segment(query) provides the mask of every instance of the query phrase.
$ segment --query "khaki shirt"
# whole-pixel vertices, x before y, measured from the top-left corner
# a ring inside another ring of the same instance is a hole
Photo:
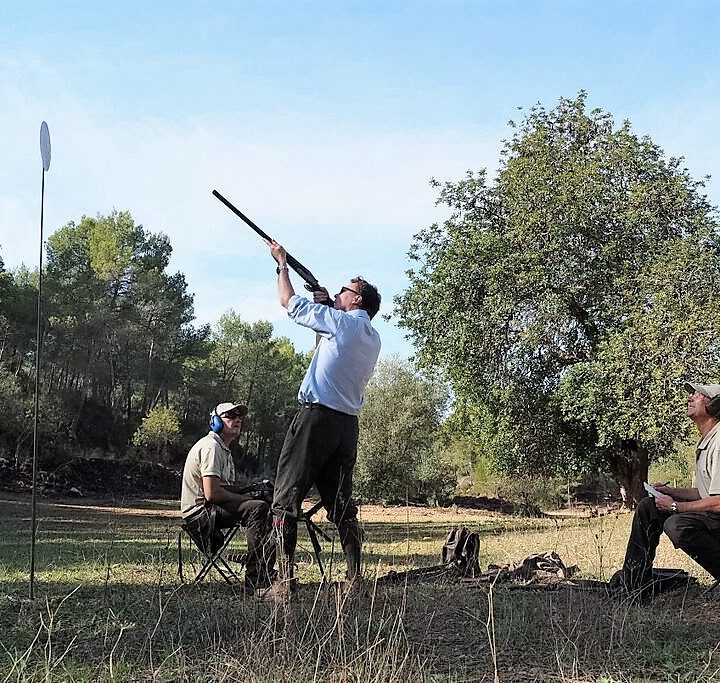
[[[696,448],[695,485],[701,498],[706,498],[712,495],[720,495],[720,421],[711,430],[706,436],[701,439]]]
[[[206,476],[217,476],[224,483],[232,483],[235,479],[235,469],[230,450],[220,436],[211,431],[208,434],[195,443],[188,453],[183,471],[181,501],[181,513],[184,518],[200,507],[204,498],[202,479]]]

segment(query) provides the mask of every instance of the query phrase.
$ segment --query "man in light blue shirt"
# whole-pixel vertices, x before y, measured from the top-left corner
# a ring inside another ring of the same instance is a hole
[[[329,520],[336,524],[347,563],[347,579],[351,584],[360,578],[361,533],[357,520],[357,507],[352,499],[352,476],[357,454],[358,414],[362,406],[365,389],[374,369],[380,350],[380,337],[370,322],[379,309],[380,297],[375,287],[361,278],[354,278],[336,294],[332,303],[326,290],[314,293],[314,302],[296,295],[289,278],[286,252],[282,246],[273,241],[268,244],[277,265],[279,300],[295,322],[316,332],[318,342],[310,365],[301,385],[298,396],[301,406],[288,429],[279,460],[272,508],[274,529],[278,548],[278,579],[267,593],[268,599],[289,600],[295,586],[293,575],[298,518],[303,500],[312,486],[316,485]]]

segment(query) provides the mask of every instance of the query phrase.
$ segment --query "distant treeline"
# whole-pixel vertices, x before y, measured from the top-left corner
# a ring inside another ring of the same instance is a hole
[[[243,468],[250,472],[271,469],[296,403],[296,392],[309,359],[296,352],[287,338],[275,339],[270,322],[247,323],[230,310],[213,326],[194,326],[193,298],[182,273],[167,273],[172,248],[166,235],[150,233],[135,223],[127,211],[69,223],[49,237],[43,278],[39,428],[39,456],[45,467],[73,455],[115,455],[179,463],[192,442],[205,432],[209,410],[220,400],[244,401],[250,408],[245,430],[236,452]],[[20,465],[32,455],[35,373],[38,273],[23,268],[9,273],[0,257],[0,455]]]

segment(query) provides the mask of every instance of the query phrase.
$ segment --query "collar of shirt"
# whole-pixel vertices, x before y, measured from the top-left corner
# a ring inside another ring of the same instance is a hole
[[[208,433],[208,437],[212,437],[223,449],[225,451],[229,454],[231,453],[231,449],[228,447],[220,436],[220,435],[211,430]]]

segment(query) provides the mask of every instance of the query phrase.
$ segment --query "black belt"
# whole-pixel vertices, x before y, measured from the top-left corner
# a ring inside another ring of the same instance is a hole
[[[311,410],[318,410],[329,411],[341,415],[352,417],[352,415],[343,412],[329,407],[319,403],[313,402],[303,402],[302,405],[303,408]]]

